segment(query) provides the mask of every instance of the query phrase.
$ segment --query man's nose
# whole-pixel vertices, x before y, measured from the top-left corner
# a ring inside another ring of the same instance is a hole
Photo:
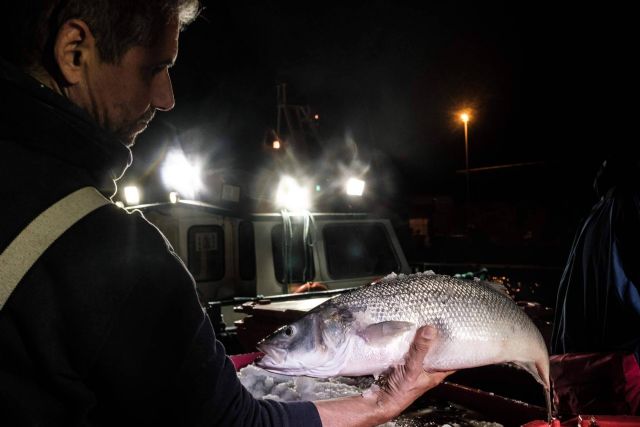
[[[175,106],[175,102],[171,80],[168,70],[165,70],[157,75],[152,88],[152,106],[156,109],[162,111],[169,111]]]

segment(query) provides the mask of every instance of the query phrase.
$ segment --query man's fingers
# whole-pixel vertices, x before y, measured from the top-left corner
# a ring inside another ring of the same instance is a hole
[[[417,333],[424,338],[430,340],[434,339],[437,335],[437,331],[436,328],[430,325],[425,325],[417,330]]]
[[[437,339],[438,331],[434,326],[423,326],[417,330],[408,352],[407,352],[404,365],[397,366],[391,372],[388,378],[388,382],[380,389],[380,401],[386,404],[390,414],[394,417],[407,407],[416,399],[430,389],[441,383],[452,371],[428,373],[423,369],[423,362],[431,347]]]
[[[409,350],[406,361],[407,367],[412,370],[422,370],[423,361],[426,356],[433,341],[437,335],[437,329],[429,325],[427,325],[418,329]]]

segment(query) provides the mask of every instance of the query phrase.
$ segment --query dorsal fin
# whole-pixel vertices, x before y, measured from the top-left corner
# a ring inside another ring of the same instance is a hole
[[[503,284],[497,282],[489,281],[482,281],[479,279],[475,278],[473,282],[479,282],[483,283],[497,291],[505,295],[509,296],[508,290],[506,286]]]

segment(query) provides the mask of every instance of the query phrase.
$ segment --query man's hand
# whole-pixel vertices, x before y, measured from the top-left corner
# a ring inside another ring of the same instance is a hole
[[[390,419],[399,414],[424,393],[439,384],[454,371],[449,371],[428,373],[423,368],[423,361],[429,350],[430,346],[437,335],[437,329],[428,325],[418,329],[405,359],[405,364],[397,366],[391,371],[385,384],[380,388],[371,392],[377,398],[377,404]]]
[[[430,326],[425,326],[417,330],[415,337],[405,358],[405,364],[393,368],[389,373],[387,381],[382,387],[374,386],[361,396],[354,396],[341,399],[314,402],[318,409],[323,426],[373,426],[384,423],[397,416],[422,394],[441,383],[452,371],[428,373],[423,369],[423,361],[437,333],[436,329]]]

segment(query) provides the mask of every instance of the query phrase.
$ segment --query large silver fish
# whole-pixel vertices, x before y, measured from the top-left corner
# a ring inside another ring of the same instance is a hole
[[[266,354],[257,364],[268,371],[291,375],[304,375],[316,377],[378,375],[395,364],[401,363],[418,328],[426,324],[436,326],[438,334],[423,362],[426,371],[453,370],[509,362],[527,370],[545,388],[549,410],[549,359],[546,345],[538,329],[498,284],[479,281],[468,281],[427,272],[409,275],[390,275],[377,282],[335,297],[316,307],[299,320],[279,329],[258,344],[258,349]]]

